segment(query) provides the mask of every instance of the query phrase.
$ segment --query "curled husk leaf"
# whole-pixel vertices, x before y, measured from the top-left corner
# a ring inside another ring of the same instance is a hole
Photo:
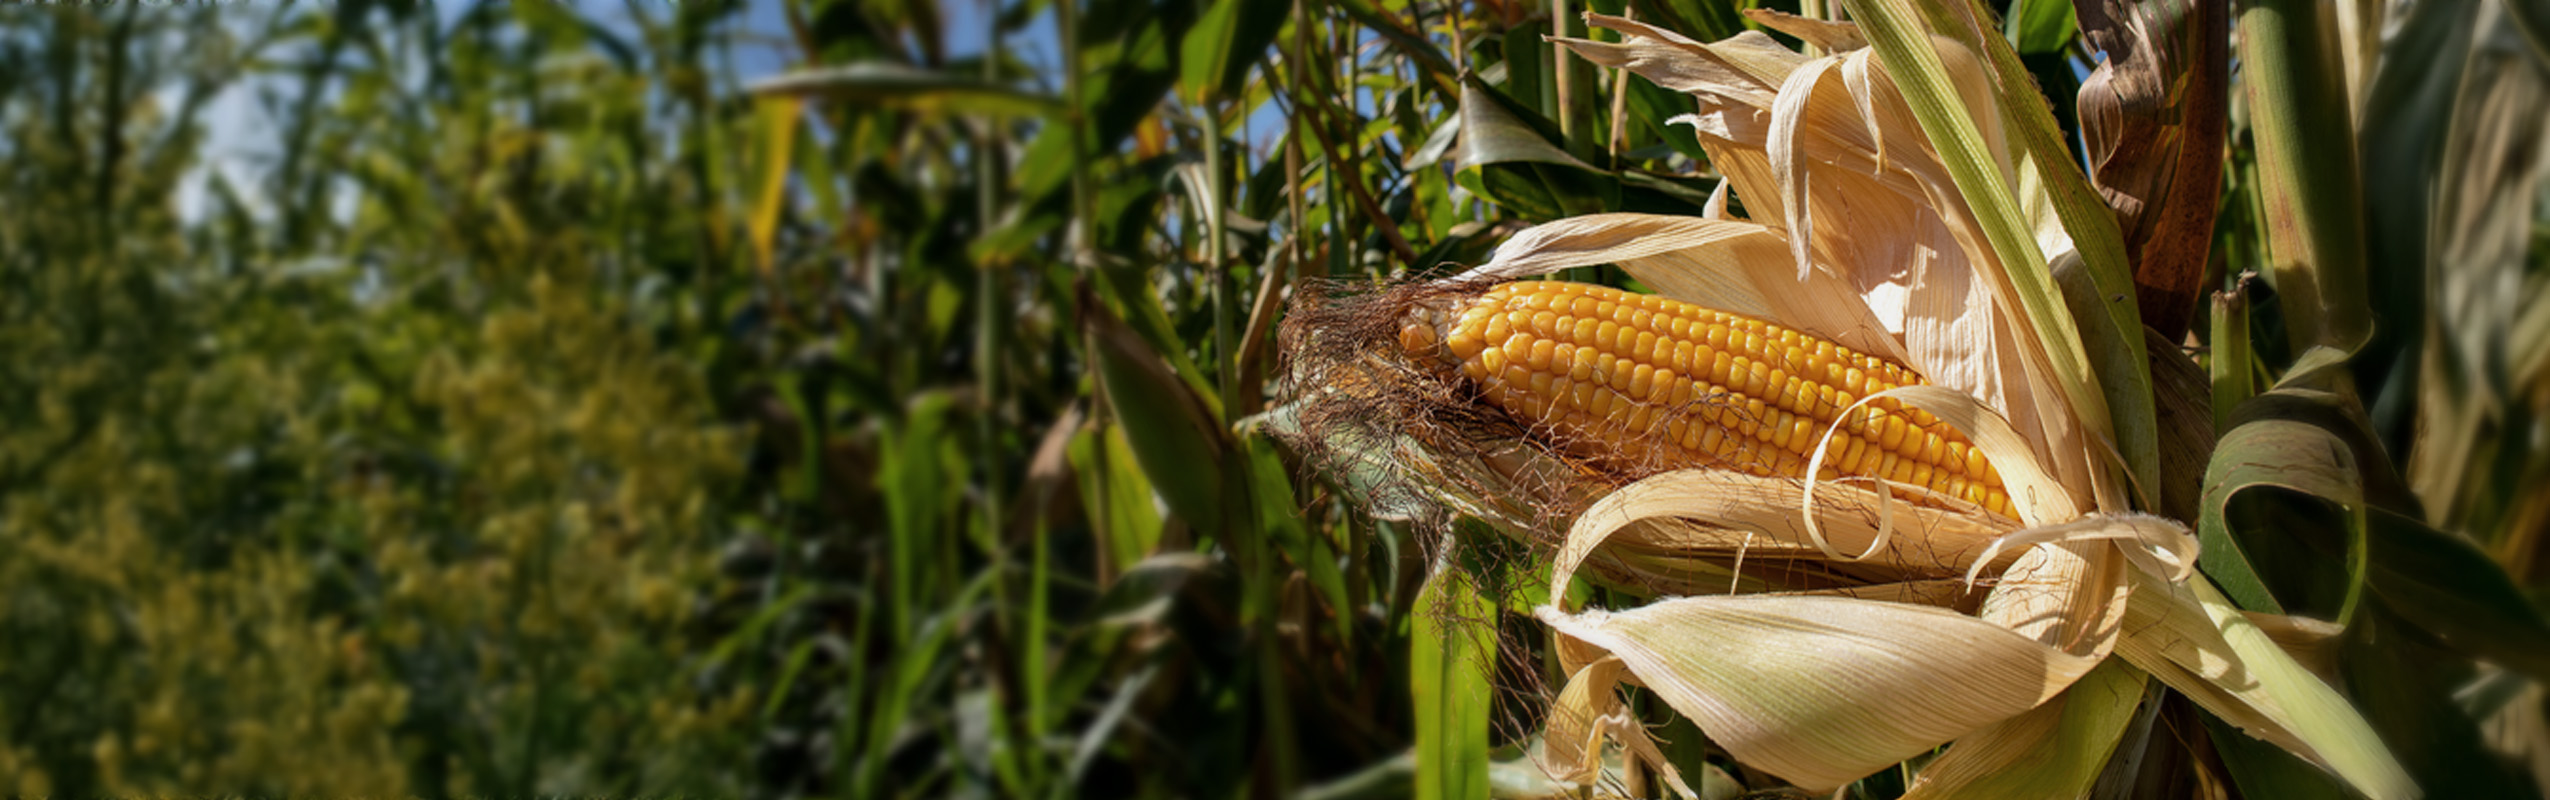
[[[1623,41],[1557,40],[1578,55],[1693,96],[1697,111],[1685,116],[1727,182],[1703,217],[1602,213],[1548,222],[1514,235],[1486,263],[1447,279],[1375,289],[1309,286],[1283,331],[1301,446],[1339,471],[1394,475],[1359,485],[1432,497],[1444,510],[1482,519],[1552,558],[1551,599],[1535,613],[1550,629],[1565,685],[1554,701],[1539,757],[1558,779],[1584,781],[1600,773],[1605,739],[1688,795],[1616,696],[1618,685],[1645,686],[1737,759],[1810,791],[1825,791],[1957,739],[1916,789],[1925,798],[2009,788],[1993,777],[2046,756],[2043,747],[2112,747],[2148,679],[2156,677],[2241,728],[2334,771],[2371,798],[2416,793],[2357,714],[2192,574],[2196,543],[2180,523],[2124,508],[2103,443],[2109,420],[2081,420],[2053,375],[2046,337],[2016,305],[2009,270],[2052,267],[2000,263],[1888,74],[1845,24],[1759,17],[1836,52],[1809,59],[1754,31],[1709,44],[1621,18],[1588,15]],[[1501,281],[1613,264],[1662,296],[1770,321],[1908,367],[1928,382],[1887,393],[1961,431],[2002,473],[2017,521],[1954,504],[1907,502],[1905,487],[1871,479],[1813,483],[1698,466],[1588,460],[1555,435],[1482,403],[1475,388],[1409,357],[1399,330]],[[1952,40],[1933,41],[1979,131],[1997,143],[2003,126],[1980,61]],[[1573,608],[1566,598],[1578,574],[1654,602],[1618,610]],[[2095,769],[2053,774],[2030,791],[2082,794]],[[2078,258],[2058,224],[2038,232],[2050,262]],[[1747,212],[1728,214],[1727,186]],[[2020,166],[1994,164],[2017,186]]]

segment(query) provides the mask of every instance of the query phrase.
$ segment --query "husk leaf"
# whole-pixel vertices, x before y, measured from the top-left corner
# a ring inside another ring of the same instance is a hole
[[[2117,653],[2243,731],[2325,767],[2372,800],[2418,797],[2418,790],[2370,727],[2345,699],[2291,657],[2205,579],[2176,585],[2137,574],[2128,576],[2135,592],[2125,625],[2134,634],[2120,638]]]
[[[1632,674],[1737,759],[1815,792],[1829,790],[1960,736],[2032,709],[2096,665],[2097,660],[2062,653],[1993,624],[1944,610],[1922,606],[1818,596],[1681,597],[1619,612],[1590,611],[1573,615],[1545,605],[1538,615],[1562,635],[1582,640],[1619,658]]]

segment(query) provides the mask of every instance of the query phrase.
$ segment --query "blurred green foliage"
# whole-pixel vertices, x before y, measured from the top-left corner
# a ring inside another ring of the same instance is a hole
[[[737,523],[725,509],[744,471],[741,433],[720,416],[701,349],[724,327],[703,263],[716,255],[696,210],[715,192],[667,162],[641,99],[648,81],[582,46],[534,48],[495,5],[429,37],[432,15],[340,9],[221,12],[144,7],[4,9],[10,213],[0,223],[0,399],[0,625],[0,775],[24,795],[209,791],[305,794],[626,791],[647,786],[738,793],[756,696],[736,680],[705,678],[697,653],[715,638],[698,607],[719,590],[712,554]],[[203,223],[177,221],[177,181],[201,160],[208,93],[253,75],[278,95],[284,140],[268,180],[241,184],[217,172]],[[428,46],[449,54],[425,82],[405,61]],[[686,69],[666,48],[663,73]]]

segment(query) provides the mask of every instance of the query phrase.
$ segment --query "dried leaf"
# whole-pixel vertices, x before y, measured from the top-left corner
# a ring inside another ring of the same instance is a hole
[[[1544,606],[1539,616],[1561,633],[1616,655],[1654,694],[1694,721],[1705,734],[1739,760],[1816,792],[1827,791],[1962,735],[2034,708],[2093,667],[2097,660],[2064,654],[1988,622],[1930,607],[1817,596],[1683,597],[1624,611],[1570,614]]]
[[[2027,712],[1958,739],[1944,754],[1924,767],[1903,796],[1904,800],[1974,797],[2031,798],[2073,798],[2085,796],[2097,779],[2142,701],[2146,675],[2121,662],[2107,661],[2074,683],[2064,694]]]
[[[2107,56],[2078,91],[2078,106],[2094,184],[2115,214],[2132,264],[2141,319],[2170,342],[2182,339],[2193,322],[2210,248],[2220,183],[2228,78],[2228,11],[2226,2],[2132,2],[2128,0],[2083,0],[2075,4],[2085,37]]]

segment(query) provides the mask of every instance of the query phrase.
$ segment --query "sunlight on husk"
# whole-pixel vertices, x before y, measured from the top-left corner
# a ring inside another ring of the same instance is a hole
[[[2035,232],[2046,263],[2008,264],[1992,247],[1882,61],[1836,24],[1777,17],[1757,18],[1837,50],[1808,59],[1753,31],[1708,44],[1626,19],[1587,15],[1623,41],[1559,40],[1576,54],[1694,97],[1698,112],[1683,116],[1727,182],[1707,217],[1601,214],[1558,220],[1515,234],[1483,265],[1439,282],[1383,291],[1404,300],[1356,307],[1425,321],[1429,294],[1610,264],[1669,298],[1765,320],[1906,366],[1927,382],[1883,393],[1964,435],[2005,480],[2016,522],[1906,483],[1868,476],[1835,482],[1758,476],[1708,464],[1622,470],[1565,445],[1553,428],[1463,406],[1475,395],[1386,345],[1354,346],[1348,323],[1296,336],[1327,355],[1296,364],[1300,386],[1351,386],[1353,424],[1309,411],[1313,434],[1387,438],[1404,479],[1554,555],[1550,603],[1539,608],[1569,679],[1553,707],[1541,756],[1556,778],[1585,781],[1599,772],[1603,736],[1672,775],[1641,731],[1621,724],[1615,684],[1643,686],[1739,761],[1820,793],[1961,738],[1914,787],[1921,797],[2014,786],[1991,777],[2013,765],[2059,758],[2074,768],[2029,779],[2032,793],[2083,794],[2139,704],[2147,672],[2239,727],[2329,769],[2372,798],[2417,794],[2357,713],[2192,575],[2197,546],[2183,524],[2126,508],[2111,419],[2078,374],[2082,346],[2033,321],[2013,275],[2077,258],[2059,224]],[[1979,60],[1950,39],[1929,39],[1975,130],[1997,143],[2006,127]],[[1578,571],[1652,602],[1629,608],[1576,610],[1567,598]],[[2011,162],[1983,165],[2023,193],[2022,207],[2047,208],[2042,182]],[[1810,477],[1837,448],[1811,447]],[[1746,214],[1727,213],[1727,186]]]

